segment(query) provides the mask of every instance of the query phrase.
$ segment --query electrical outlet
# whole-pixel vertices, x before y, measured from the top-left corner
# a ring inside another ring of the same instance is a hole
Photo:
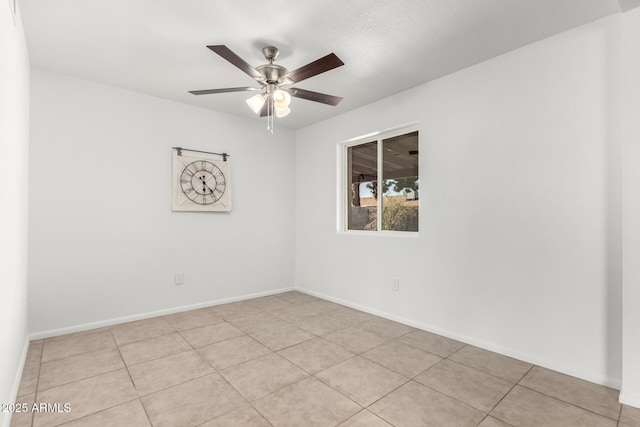
[[[182,272],[178,272],[180,273],[175,273],[174,277],[175,283],[175,285],[183,285],[184,283],[184,273]]]
[[[392,282],[392,291],[399,292],[399,279],[393,279]]]

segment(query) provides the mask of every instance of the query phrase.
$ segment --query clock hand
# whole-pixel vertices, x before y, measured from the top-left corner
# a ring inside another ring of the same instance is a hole
[[[211,194],[213,194],[213,190],[206,184],[206,181],[204,176],[200,176],[202,177],[199,177],[202,182],[203,186],[203,191],[206,195],[206,189],[208,188]]]

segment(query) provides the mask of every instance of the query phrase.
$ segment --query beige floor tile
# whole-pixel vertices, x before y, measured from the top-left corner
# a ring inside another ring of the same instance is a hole
[[[319,312],[309,311],[306,306],[310,304],[307,303],[305,304],[294,304],[289,307],[278,310],[272,312],[273,315],[279,318],[288,322],[294,323],[315,315],[322,314]]]
[[[496,418],[489,416],[488,416],[477,426],[480,427],[512,427],[511,425],[504,422]]]
[[[172,333],[120,346],[120,351],[127,366],[133,366],[137,364],[149,361],[167,356],[187,351],[192,349],[191,345],[184,340],[178,333]]]
[[[194,347],[200,347],[217,342],[223,341],[227,339],[243,335],[243,332],[233,326],[225,321],[180,332],[181,335]]]
[[[333,332],[324,336],[324,338],[336,344],[341,346],[354,353],[361,353],[386,342],[388,339],[369,331],[354,327],[351,327]]]
[[[117,325],[112,327],[111,330],[118,345],[122,345],[155,337],[167,334],[174,333],[175,329],[162,317],[155,318],[147,319]]]
[[[490,414],[495,417],[510,424],[523,427],[549,427],[570,426],[593,427],[616,427],[616,422],[607,418],[520,386],[516,385],[512,391],[501,401]]]
[[[30,342],[26,359],[25,366],[31,366],[36,365],[41,363],[43,344],[43,340],[34,341]]]
[[[486,427],[533,426],[616,426],[617,391],[530,365],[517,360],[348,308],[295,291],[286,293],[35,341],[30,343],[18,400],[73,405],[70,413],[13,414],[12,427],[65,425],[76,426],[150,426],[147,413],[156,426],[263,426],[272,425],[243,396],[265,411],[276,425],[304,425],[379,426],[471,426]],[[622,405],[619,427],[640,427],[640,410]],[[475,407],[489,412],[507,385],[522,381],[499,402],[488,417]],[[346,401],[357,408],[345,416],[333,414]],[[141,400],[120,356],[125,360],[144,396]],[[373,403],[365,410],[355,402]],[[244,333],[261,338],[262,343]]]
[[[112,348],[116,348],[116,343],[109,329],[102,329],[95,333],[86,332],[81,334],[74,334],[45,340],[43,346],[42,363],[86,353]]]
[[[361,410],[360,406],[316,379],[311,377],[284,388],[254,402],[254,406],[263,414],[266,419],[274,425],[286,427],[313,426],[333,426],[350,417]]]
[[[619,391],[536,366],[520,381],[520,385],[591,411],[615,420],[619,417],[621,406],[618,401],[619,395]]]
[[[124,364],[117,349],[107,349],[48,362],[41,365],[38,389],[40,391],[90,377],[124,368]]]
[[[334,317],[332,312],[329,312],[305,318],[296,322],[296,326],[308,331],[316,335],[325,335],[342,329],[346,329],[349,325]]]
[[[220,373],[227,381],[247,399],[252,401],[292,383],[296,382],[308,376],[308,374],[280,356],[276,354],[272,353],[220,371]]]
[[[274,328],[288,324],[287,322],[281,319],[264,312],[259,312],[252,314],[239,317],[228,320],[232,325],[246,333],[251,333],[257,330],[267,328]]]
[[[35,401],[35,393],[25,395],[17,398],[15,403],[21,406],[21,411],[13,411],[11,419],[10,427],[31,427],[33,417],[32,406]]]
[[[284,293],[279,294],[276,296],[282,299],[293,304],[300,304],[313,302],[318,300],[318,298],[301,292],[295,291],[291,291]]]
[[[355,355],[342,347],[320,338],[316,338],[311,340],[292,346],[278,352],[282,356],[311,374],[322,371]]]
[[[467,345],[450,356],[449,359],[464,365],[477,369],[515,384],[528,372],[532,365],[503,355],[476,347]]]
[[[222,319],[209,309],[198,309],[189,311],[172,314],[173,315],[164,316],[164,318],[172,327],[178,331],[186,330],[211,324],[221,321]]]
[[[34,414],[34,427],[42,427],[56,425],[86,416],[138,398],[128,373],[123,369],[50,389],[38,393],[37,402],[58,403],[62,406],[66,403],[70,404],[70,412],[40,412]]]
[[[340,321],[349,326],[358,326],[363,323],[367,321],[375,319],[376,317],[367,313],[349,308],[343,307],[338,309],[331,312],[332,317]]]
[[[230,385],[216,374],[199,378],[180,385],[175,386],[142,398],[142,402],[154,427],[177,427],[196,426],[235,409],[247,403]]]
[[[244,335],[220,342],[196,349],[207,361],[212,366],[217,370],[221,370],[270,353],[272,351],[249,336]]]
[[[102,327],[90,329],[87,329],[71,333],[65,334],[43,339],[42,342],[47,341],[66,340],[70,338],[77,338],[83,336],[110,332],[110,326],[105,326],[107,327]]]
[[[377,416],[367,410],[363,410],[344,422],[337,427],[392,427],[391,425]]]
[[[137,391],[140,396],[146,395],[184,382],[216,372],[195,350],[185,352],[154,360],[133,366],[128,369]]]
[[[303,304],[302,305],[306,310],[314,315],[329,313],[343,307],[338,304],[331,302],[319,299],[315,300],[315,301]]]
[[[428,368],[442,360],[440,357],[428,352],[396,340],[391,340],[360,355],[396,372],[408,378],[412,378]]]
[[[314,335],[302,329],[290,324],[286,324],[273,328],[262,328],[257,330],[249,335],[275,352],[282,349],[314,338]]]
[[[272,426],[263,416],[250,406],[248,405],[234,410],[218,417],[199,426],[200,427],[240,427],[244,426],[249,427],[270,427]]]
[[[263,311],[268,313],[288,307],[293,304],[277,296],[268,296],[254,299],[248,301],[252,307],[253,307],[257,310]]]
[[[386,338],[396,338],[406,334],[414,330],[414,329],[406,325],[382,318],[375,318],[361,324],[359,327],[365,330],[373,332]]]
[[[366,407],[408,381],[408,379],[392,371],[361,357],[357,356],[316,374],[316,377],[355,401],[361,405]]]
[[[465,345],[459,342],[439,335],[424,331],[413,331],[399,338],[401,341],[430,352],[442,357],[447,357],[461,348]]]
[[[640,409],[632,407],[626,405],[622,405],[620,417],[620,424],[624,424],[625,426],[632,427],[640,427]]]
[[[122,427],[126,426],[145,427],[151,427],[150,423],[140,401],[135,400],[123,404],[64,424],[64,427]]]
[[[35,393],[37,389],[38,380],[40,368],[40,365],[34,365],[30,366],[26,366],[24,367],[18,392],[17,396],[24,396],[30,394]]]
[[[481,412],[436,391],[411,381],[367,408],[372,412],[396,427],[413,427],[417,426],[428,427],[475,427],[486,416]]]
[[[415,381],[419,382],[484,412],[489,412],[509,391],[514,385],[506,381],[469,367],[448,360],[444,360],[414,378]]]
[[[256,313],[256,309],[251,305],[250,301],[239,301],[231,303],[214,306],[209,308],[212,312],[226,320],[232,319],[236,317],[240,317]]]

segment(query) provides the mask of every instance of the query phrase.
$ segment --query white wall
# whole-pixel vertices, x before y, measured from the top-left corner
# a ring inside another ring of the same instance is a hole
[[[640,194],[638,190],[640,179],[640,105],[640,7],[623,13],[621,17],[622,98],[623,195],[623,224],[624,228],[623,241],[623,281],[624,285],[623,312],[623,378],[621,394],[621,402],[640,407],[640,262]]]
[[[293,287],[294,205],[294,132],[279,127],[274,135],[268,134],[262,121],[237,118],[35,68],[32,72],[31,118],[30,233],[29,301],[30,331],[37,333],[158,311]],[[232,163],[233,213],[213,213],[171,212],[171,146],[230,153]],[[186,283],[182,286],[173,285],[175,272],[184,272]]]
[[[612,16],[558,35],[297,132],[296,166],[297,170],[296,287],[362,307],[417,326],[600,383],[620,386],[621,328],[620,273],[620,176],[617,110],[619,17]],[[419,120],[421,192],[419,239],[336,234],[337,144],[349,138]],[[400,293],[391,292],[391,278],[400,278]]]
[[[24,34],[19,13],[14,22],[8,1],[0,2],[0,183],[0,286],[0,403],[11,402],[15,397],[24,359],[24,352],[27,336],[27,239],[28,197],[29,107],[29,62]],[[10,414],[0,412],[0,425],[7,427],[10,420]]]

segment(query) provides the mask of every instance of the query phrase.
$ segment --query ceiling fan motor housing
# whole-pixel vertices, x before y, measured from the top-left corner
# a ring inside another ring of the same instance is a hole
[[[274,64],[270,63],[256,67],[256,70],[263,76],[266,83],[277,83],[281,77],[285,75],[288,70],[284,67]]]

